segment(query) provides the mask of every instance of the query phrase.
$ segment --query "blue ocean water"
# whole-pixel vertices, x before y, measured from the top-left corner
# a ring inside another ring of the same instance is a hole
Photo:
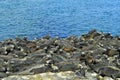
[[[38,38],[49,34],[50,36],[55,37],[53,36],[66,37],[72,35],[80,36],[82,34],[87,32],[92,29],[97,29],[98,31],[109,32],[113,35],[120,35],[120,0],[0,0],[0,40],[3,40],[7,38],[15,38],[16,36],[20,37],[27,36],[28,38],[29,39]]]

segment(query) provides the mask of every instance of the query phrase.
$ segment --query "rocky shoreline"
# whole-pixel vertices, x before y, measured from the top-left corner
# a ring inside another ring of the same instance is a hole
[[[60,38],[56,37],[54,38],[50,38],[50,36],[46,36],[42,38],[39,39],[29,40],[25,37],[23,39],[19,38],[14,39],[9,39],[0,42],[0,79],[3,80],[48,80],[46,79],[48,76],[52,76],[48,79],[53,80],[116,80],[120,80],[120,37],[118,36],[114,36],[114,37],[109,33],[105,34],[101,32],[97,32],[96,30],[92,30],[85,34],[84,34],[80,36],[81,37],[71,36],[67,38]],[[34,76],[39,76],[33,79],[31,77]],[[63,78],[62,74],[65,74]],[[47,76],[42,76],[43,74]],[[65,77],[66,74],[67,77]]]

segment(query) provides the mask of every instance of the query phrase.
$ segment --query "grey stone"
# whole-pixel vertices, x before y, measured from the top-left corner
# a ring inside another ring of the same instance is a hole
[[[110,77],[104,77],[104,80],[115,80]]]
[[[79,78],[84,77],[85,77],[85,69],[83,68],[80,69],[75,72],[75,75],[77,75],[77,77],[81,77]]]
[[[0,66],[5,65],[5,63],[4,59],[0,58]]]
[[[67,61],[69,62],[62,62],[64,63],[61,62],[57,64],[57,63],[54,65],[58,67],[60,71],[69,71],[69,70],[73,71],[79,69],[80,69],[79,64],[71,62]]]
[[[48,71],[50,71],[50,69],[44,66],[45,67],[35,68],[30,71],[30,73],[36,74],[41,73]]]
[[[92,34],[98,31],[95,29],[92,30],[88,32],[88,34]]]
[[[111,77],[115,79],[115,78],[119,78],[120,76],[120,69],[112,67],[113,66],[107,66],[109,67],[106,66],[99,69],[99,74],[103,76],[106,76]]]
[[[0,54],[6,55],[7,53],[7,52],[4,48],[0,48]]]
[[[8,75],[6,73],[0,72],[0,78],[7,77]]]
[[[1,66],[0,64],[0,72],[4,72],[5,74],[6,70],[5,66]]]
[[[51,36],[47,35],[42,38],[44,39],[48,39],[49,41],[50,37]]]
[[[119,54],[120,53],[116,50],[118,49],[109,49],[111,50],[108,49],[106,53],[108,56],[111,56]]]
[[[19,58],[23,58],[28,55],[27,54],[27,53],[20,51],[15,51],[14,54],[16,56],[13,56]]]

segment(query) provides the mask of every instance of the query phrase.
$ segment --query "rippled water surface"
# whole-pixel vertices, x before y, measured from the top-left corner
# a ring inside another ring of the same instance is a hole
[[[66,37],[72,35],[76,35],[78,36],[89,31],[90,30],[95,28],[96,29],[99,31],[108,32],[112,33],[112,35],[120,35],[120,0],[0,0],[0,40],[2,40],[8,38],[14,38],[17,36],[21,37],[26,36],[28,36],[29,39],[32,39],[36,37],[40,37],[48,34],[53,37],[53,36]]]

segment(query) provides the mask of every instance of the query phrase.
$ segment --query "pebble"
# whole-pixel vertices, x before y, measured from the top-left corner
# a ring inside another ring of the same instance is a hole
[[[105,77],[102,79],[107,80],[115,80],[110,77]]]

